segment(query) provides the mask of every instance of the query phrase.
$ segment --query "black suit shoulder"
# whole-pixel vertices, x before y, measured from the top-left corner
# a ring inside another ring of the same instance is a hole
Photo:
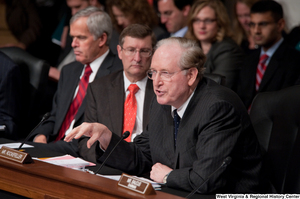
[[[18,138],[18,125],[20,124],[21,114],[21,91],[22,87],[21,78],[21,74],[19,66],[14,63],[8,56],[0,51],[0,125],[5,125],[6,127],[5,131],[0,133],[0,137],[6,137],[4,138],[14,139],[14,140]]]
[[[226,86],[234,90],[236,90],[236,85],[238,78],[238,76],[242,62],[244,58],[244,54],[240,47],[230,38],[226,38],[222,41],[213,43],[211,48],[207,55],[207,59],[205,65],[203,66],[207,69],[204,72],[209,73],[217,74],[225,76],[226,80]]]

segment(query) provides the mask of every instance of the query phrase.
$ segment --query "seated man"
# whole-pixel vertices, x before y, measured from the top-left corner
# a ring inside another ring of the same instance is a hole
[[[7,56],[4,53],[0,52],[0,138],[7,138],[15,140],[18,138],[18,123],[21,118],[21,73],[19,67]]]
[[[118,57],[109,50],[109,44],[111,36],[112,28],[110,17],[104,12],[94,7],[89,7],[76,13],[70,20],[70,34],[73,39],[72,46],[74,50],[77,61],[70,63],[63,68],[61,77],[58,83],[58,89],[53,101],[53,106],[50,118],[37,128],[34,133],[35,137],[33,142],[46,143],[57,141],[61,141],[67,133],[71,131],[75,127],[81,124],[84,120],[85,98],[86,90],[89,83],[96,79],[109,74],[122,68],[122,65]],[[61,145],[65,146],[64,141]],[[57,144],[54,148],[58,148]],[[76,145],[73,149],[77,149]]]
[[[149,70],[153,48],[155,44],[155,36],[152,30],[148,26],[137,24],[133,24],[124,29],[119,37],[118,54],[123,64],[123,70],[111,74],[95,81],[89,85],[87,92],[87,104],[85,114],[85,122],[96,122],[104,124],[116,134],[120,136],[127,130],[131,131],[131,136],[127,139],[132,142],[134,138],[141,133],[148,123],[148,118],[150,104],[153,97],[155,96],[153,90],[152,81],[147,78],[147,71]],[[86,149],[86,142],[89,138],[85,138],[79,142],[79,152],[82,157],[96,163],[94,147],[98,146],[95,143],[92,149]],[[131,125],[125,125],[126,115],[130,114],[125,105],[132,100],[131,99],[135,100],[137,105]],[[138,90],[134,95],[134,99],[131,97],[130,89],[132,85],[138,85]]]
[[[232,161],[229,166],[212,176],[208,182],[199,188],[198,193],[241,193],[262,192],[263,187],[260,181],[261,159],[260,148],[249,117],[245,108],[237,95],[230,90],[208,79],[203,77],[205,57],[197,42],[183,38],[172,37],[158,42],[152,61],[148,76],[153,82],[154,91],[156,95],[150,107],[149,122],[145,130],[130,143],[122,141],[105,164],[131,174],[140,175],[150,171],[150,178],[159,183],[165,183],[168,187],[184,189],[190,191],[196,188],[212,173],[221,165],[225,158],[231,157]],[[120,138],[104,125],[99,123],[85,123],[74,129],[65,137],[65,141],[70,141],[74,138],[77,139],[84,135],[91,137],[86,145],[90,147],[96,140],[100,143],[96,149],[97,159],[100,163],[104,160]]]
[[[250,32],[256,44],[261,46],[260,48],[254,51],[246,57],[240,72],[237,92],[246,107],[250,110],[253,99],[259,92],[274,91],[279,90],[294,85],[300,75],[300,53],[296,50],[289,46],[288,42],[286,42],[282,36],[282,32],[285,26],[285,21],[283,17],[284,16],[282,7],[277,1],[259,1],[252,6],[251,11]]]

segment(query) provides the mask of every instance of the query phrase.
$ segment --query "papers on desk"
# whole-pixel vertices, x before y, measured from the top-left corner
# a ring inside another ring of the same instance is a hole
[[[158,183],[148,179],[142,177],[132,176],[135,177],[141,180],[148,182],[150,182],[155,190],[161,190],[161,185]],[[99,176],[111,179],[117,181],[119,181],[121,176],[122,175],[106,175],[96,174]]]
[[[2,146],[4,146],[15,149],[18,149],[21,144],[20,142],[16,143],[12,143],[0,144],[0,148],[1,150]],[[34,146],[26,144],[25,144],[21,147],[24,148],[34,148]]]
[[[84,168],[87,166],[95,166],[95,164],[84,160],[80,158],[76,158],[70,155],[64,155],[62,156],[55,157],[44,159],[39,159],[41,160],[48,163],[52,164],[69,168],[78,169]]]

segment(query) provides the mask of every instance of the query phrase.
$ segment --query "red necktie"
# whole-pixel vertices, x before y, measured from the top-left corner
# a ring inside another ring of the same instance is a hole
[[[65,132],[69,129],[71,123],[74,119],[78,111],[79,107],[80,107],[85,96],[87,87],[89,82],[89,77],[92,72],[92,70],[89,64],[87,64],[87,65],[85,68],[84,74],[80,80],[78,87],[78,91],[75,97],[70,106],[64,121],[60,129],[58,137],[57,136],[56,141],[60,140],[65,136]]]
[[[124,104],[124,116],[123,129],[123,133],[127,131],[131,132],[130,133],[130,135],[125,139],[127,142],[131,142],[131,137],[133,129],[135,124],[137,109],[137,103],[136,99],[135,94],[139,89],[139,87],[135,84],[131,84],[128,88],[128,89],[130,92],[127,97]]]
[[[261,82],[267,66],[265,65],[267,64],[265,64],[268,58],[268,55],[266,54],[262,54],[264,55],[261,55],[258,66],[257,65],[256,80],[256,91],[258,91],[259,87]]]

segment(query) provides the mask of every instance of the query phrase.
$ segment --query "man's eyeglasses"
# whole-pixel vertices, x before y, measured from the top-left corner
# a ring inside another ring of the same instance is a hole
[[[162,13],[160,13],[158,14],[159,18],[163,17],[168,18],[172,15],[173,11],[166,11]]]
[[[198,18],[195,18],[195,20],[194,18],[192,22],[195,24],[200,24],[202,22],[206,25],[211,25],[214,21],[215,23],[216,19],[209,19],[209,18],[202,20]]]
[[[250,28],[255,28],[256,26],[256,25],[260,28],[264,28],[273,23],[276,23],[274,22],[264,22],[256,23],[250,22],[249,25]]]
[[[141,57],[150,57],[152,54],[152,50],[148,49],[142,49],[138,50],[135,48],[130,48],[132,47],[126,48],[121,47],[124,52],[126,56],[133,56],[138,52],[139,52]]]
[[[182,69],[182,70],[174,72],[170,73],[172,72],[164,71],[148,70],[147,75],[149,79],[154,80],[157,76],[157,74],[159,74],[161,79],[164,81],[171,81],[171,78],[176,74],[182,71],[189,70],[187,69]]]

